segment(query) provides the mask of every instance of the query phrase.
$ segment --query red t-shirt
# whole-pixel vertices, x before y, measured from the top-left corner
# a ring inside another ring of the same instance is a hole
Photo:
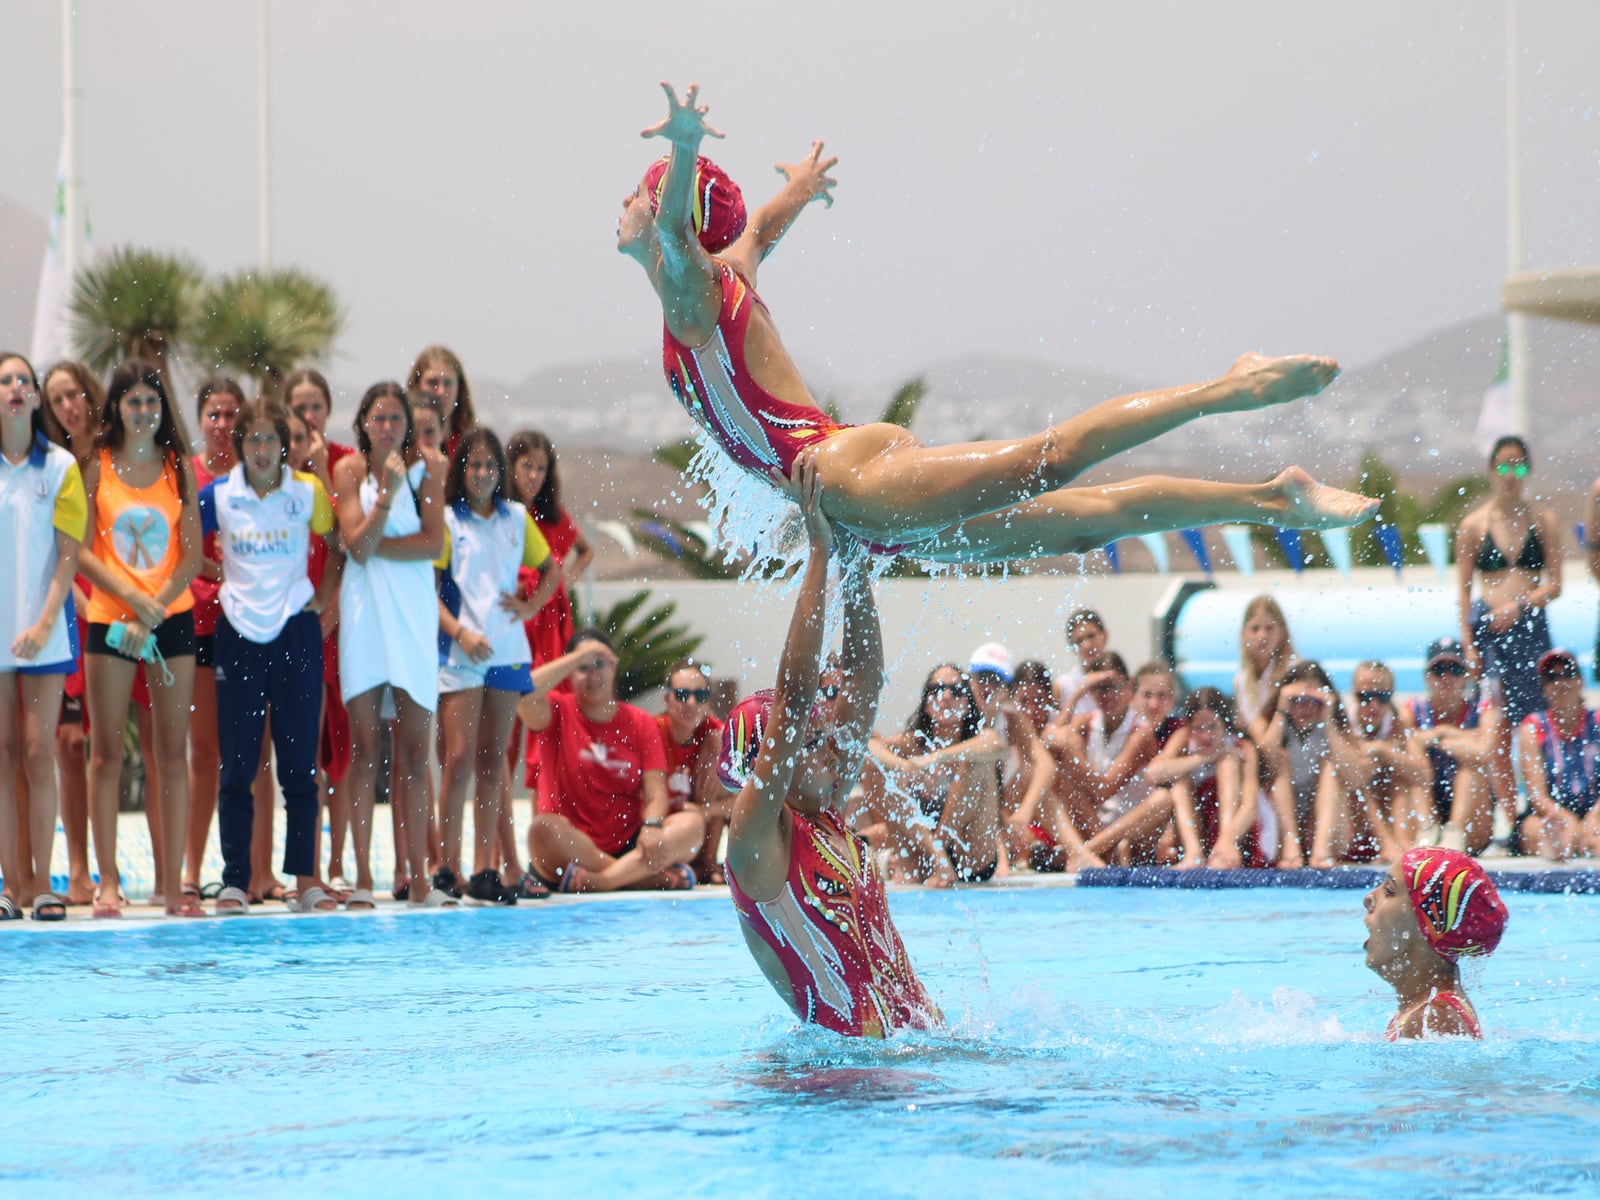
[[[687,745],[680,745],[673,740],[667,716],[663,713],[656,717],[667,762],[667,787],[671,809],[675,812],[694,799],[693,795],[695,764],[702,747],[708,737],[720,738],[725,723],[708,713],[693,732]]]
[[[621,854],[636,838],[642,822],[642,780],[645,772],[667,770],[661,736],[653,716],[634,706],[619,702],[614,720],[603,725],[586,719],[571,693],[553,692],[550,697],[553,720],[540,739],[539,812],[565,816],[605,854]]]
[[[193,618],[196,636],[213,636],[221,613],[220,594],[221,582],[202,575],[195,576],[189,588],[194,600]],[[206,468],[204,455],[196,454],[191,459],[197,492],[216,478]],[[202,545],[204,559],[220,564],[222,560],[217,535],[214,531],[205,535]]]

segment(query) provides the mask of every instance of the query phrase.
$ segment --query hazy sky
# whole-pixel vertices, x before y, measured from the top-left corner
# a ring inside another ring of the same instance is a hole
[[[1290,2],[968,3],[573,3],[271,0],[275,258],[321,273],[345,300],[351,317],[334,369],[355,385],[401,372],[427,341],[454,345],[474,375],[516,379],[541,366],[654,350],[660,321],[641,272],[613,249],[616,210],[655,151],[636,134],[663,111],[656,80],[699,81],[727,140],[711,149],[757,202],[779,181],[771,166],[822,136],[841,158],[836,206],[812,209],[761,280],[787,340],[806,369],[847,383],[886,380],[958,353],[989,350],[1173,381],[1219,370],[1239,349],[1318,350],[1357,365],[1438,326],[1494,310],[1505,264],[1504,13],[1501,3]],[[182,247],[216,269],[252,264],[256,254],[256,3],[87,0],[80,5],[82,161],[96,242]],[[1600,48],[1600,7],[1591,0],[1524,0],[1522,22],[1527,251],[1536,266],[1594,262],[1600,147],[1592,85]],[[0,192],[43,214],[51,196],[60,137],[59,4],[14,0],[6,14],[11,115],[0,134]]]

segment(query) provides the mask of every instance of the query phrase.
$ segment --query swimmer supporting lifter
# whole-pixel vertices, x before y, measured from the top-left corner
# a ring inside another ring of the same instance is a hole
[[[1068,490],[1065,486],[1094,465],[1201,416],[1258,409],[1317,394],[1337,376],[1337,364],[1326,358],[1244,355],[1217,380],[1112,399],[1029,438],[929,447],[894,424],[838,425],[815,405],[766,308],[754,294],[758,267],[808,202],[820,198],[831,204],[833,158],[823,160],[820,141],[802,162],[777,166],[789,183],[745,225],[743,201],[731,179],[697,153],[703,138],[724,136],[706,125],[695,85],[682,102],[665,82],[669,115],[641,135],[667,139],[672,150],[625,200],[618,228],[618,249],[642,264],[661,303],[666,327],[664,368],[677,396],[727,454],[746,469],[780,486],[801,452],[817,461],[828,516],[868,542],[930,560],[983,562],[1087,552],[1121,536],[1231,520],[1305,529],[1353,525],[1373,513],[1377,502],[1320,484],[1293,466],[1267,483],[1247,485],[1151,476],[1111,486]]]
[[[823,511],[817,470],[804,459],[795,468],[796,491],[805,519],[810,554],[779,665],[776,688],[749,696],[728,715],[717,769],[724,786],[735,791],[725,873],[747,944],[760,969],[800,1019],[849,1036],[885,1037],[902,1028],[926,1028],[941,1022],[941,1014],[918,980],[890,916],[884,881],[868,843],[845,824],[840,809],[859,774],[883,681],[882,636],[863,556],[846,565],[839,589],[844,610],[841,661],[844,679],[837,704],[826,708],[818,702],[832,529]]]

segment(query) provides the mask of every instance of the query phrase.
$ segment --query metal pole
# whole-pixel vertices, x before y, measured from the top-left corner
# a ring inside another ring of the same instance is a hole
[[[263,272],[270,268],[272,257],[270,125],[270,43],[269,0],[259,0],[258,59],[258,253],[259,267]]]
[[[65,156],[62,202],[63,206],[62,259],[69,291],[75,282],[84,248],[78,137],[77,108],[78,103],[76,14],[74,10],[74,0],[62,0],[63,143]]]
[[[1523,193],[1521,176],[1520,129],[1520,75],[1519,0],[1506,0],[1506,118],[1507,232],[1508,276],[1514,276],[1524,269],[1523,222]],[[1509,364],[1510,426],[1515,433],[1530,436],[1528,394],[1529,369],[1528,318],[1519,312],[1508,315],[1507,331]]]

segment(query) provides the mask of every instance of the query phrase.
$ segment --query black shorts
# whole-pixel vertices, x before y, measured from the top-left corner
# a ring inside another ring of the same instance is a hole
[[[84,712],[82,698],[68,695],[63,692],[58,721],[58,726],[75,724],[82,725]]]
[[[153,630],[155,643],[163,658],[169,660],[181,657],[193,657],[196,652],[196,638],[192,611],[185,611],[170,616]],[[109,624],[89,623],[86,654],[126,657],[107,643],[106,638]]]
[[[215,660],[215,634],[195,634],[195,664],[197,668],[214,668]]]

